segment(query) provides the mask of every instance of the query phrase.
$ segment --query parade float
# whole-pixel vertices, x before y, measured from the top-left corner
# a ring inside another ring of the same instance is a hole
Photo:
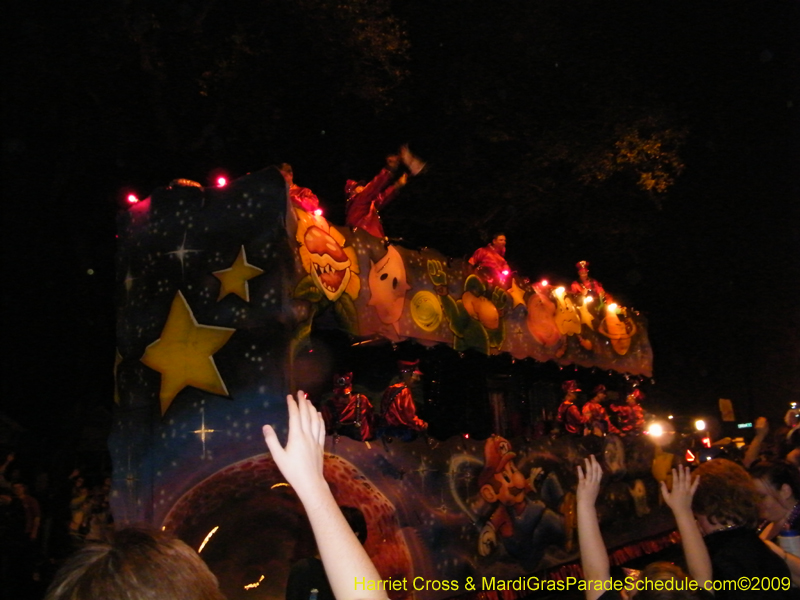
[[[286,182],[277,169],[269,168],[214,188],[179,179],[132,204],[119,218],[117,268],[117,405],[110,445],[114,467],[113,511],[117,524],[145,522],[172,532],[197,549],[218,577],[227,598],[280,598],[292,562],[314,552],[303,510],[266,451],[260,427],[267,422],[286,432],[286,394],[303,388],[326,414],[329,428],[325,473],[339,504],[361,507],[369,527],[366,548],[384,578],[407,579],[407,588],[390,592],[392,598],[418,597],[427,600],[473,594],[524,596],[527,590],[467,589],[465,581],[504,581],[532,574],[555,578],[578,575],[574,500],[575,466],[591,452],[603,457],[608,479],[598,505],[606,539],[616,564],[674,542],[669,521],[658,500],[659,464],[671,464],[647,438],[553,436],[548,425],[556,399],[540,393],[529,366],[547,364],[649,378],[653,360],[644,318],[633,310],[561,285],[504,273],[503,281],[480,275],[465,260],[449,258],[432,249],[395,246],[364,231],[331,224],[320,211],[305,211],[288,202]],[[399,406],[398,360],[418,386],[408,406]],[[507,501],[496,481],[506,474],[515,484],[513,502]],[[483,367],[495,358],[513,366],[500,375]],[[391,421],[392,413],[412,412],[410,421]],[[459,413],[472,411],[473,426]]]

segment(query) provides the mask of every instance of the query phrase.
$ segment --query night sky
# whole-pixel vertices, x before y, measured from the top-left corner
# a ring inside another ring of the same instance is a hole
[[[123,4],[91,1],[45,8],[15,1],[4,14],[3,156],[4,184],[2,413],[27,429],[27,454],[58,455],[64,467],[101,432],[113,405],[115,220],[129,190],[142,196],[180,176],[208,185],[218,169],[234,178],[286,160],[294,164],[295,182],[315,190],[333,223],[343,223],[344,179],[369,179],[382,167],[384,155],[406,142],[429,163],[425,174],[411,181],[399,199],[382,214],[386,233],[412,247],[433,246],[452,256],[468,255],[499,229],[508,234],[508,262],[529,277],[571,282],[576,260],[589,260],[603,286],[648,317],[655,360],[651,402],[678,412],[713,411],[718,397],[732,398],[739,417],[748,420],[764,412],[779,418],[790,400],[800,401],[800,276],[795,249],[800,242],[798,108],[800,4],[789,0],[690,2],[511,1],[499,3],[442,1],[321,0],[153,3],[137,0]]]

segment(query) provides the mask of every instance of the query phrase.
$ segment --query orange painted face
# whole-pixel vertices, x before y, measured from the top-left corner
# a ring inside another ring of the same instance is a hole
[[[335,301],[344,293],[351,276],[351,260],[339,243],[329,234],[317,226],[309,226],[305,234],[304,244],[309,253],[312,268],[311,273],[313,279],[318,288],[322,291],[329,300]]]
[[[471,317],[481,323],[485,328],[493,330],[499,328],[500,319],[499,312],[496,306],[487,298],[483,296],[476,296],[470,292],[464,292],[461,299],[464,306]]]

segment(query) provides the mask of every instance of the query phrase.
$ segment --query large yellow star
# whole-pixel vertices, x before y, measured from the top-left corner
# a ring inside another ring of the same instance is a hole
[[[213,359],[213,355],[225,345],[235,330],[230,328],[202,325],[198,323],[180,290],[174,298],[168,317],[159,339],[149,345],[141,359],[144,364],[161,374],[160,401],[162,415],[166,412],[176,395],[187,385],[212,393],[227,396],[228,392]]]
[[[229,294],[233,293],[237,295],[247,302],[249,302],[249,286],[247,281],[263,273],[263,270],[248,263],[247,260],[244,246],[242,246],[239,254],[231,267],[220,271],[212,272],[214,276],[219,279],[221,283],[218,301],[222,299]]]
[[[525,305],[524,297],[525,291],[516,285],[516,280],[512,278],[512,284],[508,291],[509,296],[513,299],[513,303],[512,309],[519,305]]]

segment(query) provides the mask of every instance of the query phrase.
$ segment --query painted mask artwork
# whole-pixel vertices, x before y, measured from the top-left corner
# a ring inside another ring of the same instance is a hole
[[[336,229],[331,227],[324,218],[306,213],[298,209],[298,227],[296,237],[300,245],[299,252],[304,268],[311,276],[315,284],[328,300],[335,302],[346,292],[353,298],[357,297],[360,289],[360,283],[357,275],[358,265],[353,248],[345,247],[345,239]]]
[[[394,246],[388,246],[386,255],[376,262],[370,261],[370,268],[368,278],[370,297],[368,305],[374,307],[382,323],[396,325],[402,314],[405,303],[406,292],[411,288],[406,279],[406,272],[402,257]]]

